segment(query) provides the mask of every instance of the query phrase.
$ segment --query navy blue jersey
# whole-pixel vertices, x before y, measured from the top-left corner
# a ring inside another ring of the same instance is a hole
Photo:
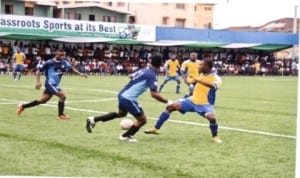
[[[50,60],[49,60],[46,62],[44,64],[41,68],[40,70],[41,72],[45,72],[46,79],[45,83],[48,84],[55,85],[59,85],[61,78],[64,72],[66,72],[72,69],[72,65],[66,60],[63,60],[59,61],[54,58]]]
[[[132,74],[132,77],[129,83],[120,91],[118,96],[121,97],[134,101],[137,101],[138,97],[145,92],[148,88],[152,91],[157,91],[157,74],[155,70],[152,67],[148,66]]]

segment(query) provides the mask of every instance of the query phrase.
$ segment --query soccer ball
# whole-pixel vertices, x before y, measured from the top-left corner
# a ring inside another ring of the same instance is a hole
[[[128,130],[128,129],[132,127],[130,126],[132,126],[134,122],[132,120],[128,119],[124,119],[120,122],[120,126],[122,130]]]

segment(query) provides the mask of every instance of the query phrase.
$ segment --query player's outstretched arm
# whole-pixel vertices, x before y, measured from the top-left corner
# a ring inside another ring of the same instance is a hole
[[[36,73],[36,85],[35,87],[38,91],[41,87],[40,74],[40,70],[37,70]]]
[[[78,75],[79,75],[85,78],[88,78],[87,74],[84,74],[80,72],[76,69],[73,67],[72,66],[72,71]]]
[[[159,101],[166,104],[171,105],[173,102],[170,100],[168,100],[162,96],[159,92],[155,91],[149,91],[151,92],[151,96],[158,101]]]

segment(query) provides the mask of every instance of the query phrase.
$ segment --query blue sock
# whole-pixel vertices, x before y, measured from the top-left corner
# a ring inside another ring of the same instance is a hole
[[[15,71],[13,74],[13,78],[16,79],[16,77],[17,73]]]
[[[167,111],[163,111],[165,112],[162,112],[160,116],[155,125],[156,130],[157,129],[160,129],[164,122],[170,117],[170,113],[167,112]]]
[[[164,84],[162,84],[159,89],[159,92],[161,92],[162,88],[163,90]]]
[[[218,124],[210,124],[210,126],[209,126],[211,131],[212,137],[213,137],[217,136],[218,130]]]
[[[186,95],[185,94],[183,98],[187,98],[191,95],[187,94]]]
[[[177,84],[176,89],[176,93],[179,93],[180,91],[180,84]]]

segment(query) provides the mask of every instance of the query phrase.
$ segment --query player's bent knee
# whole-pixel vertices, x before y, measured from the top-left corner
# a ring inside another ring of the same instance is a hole
[[[216,120],[216,118],[215,114],[211,113],[208,113],[204,116],[209,120]]]
[[[180,103],[176,102],[174,103],[170,106],[171,108],[170,107],[171,110],[170,111],[180,110],[181,106]]]

